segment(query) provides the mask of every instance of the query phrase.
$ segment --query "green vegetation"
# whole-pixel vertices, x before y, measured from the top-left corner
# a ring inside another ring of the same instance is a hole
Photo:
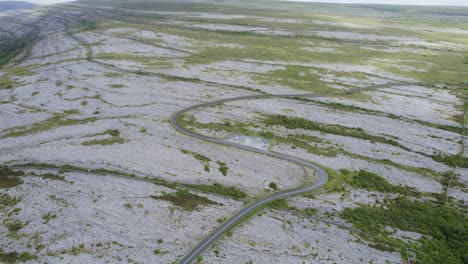
[[[211,160],[207,157],[201,154],[191,151],[183,149],[181,149],[181,151],[182,153],[191,155],[196,159],[200,161],[204,164],[204,168],[206,172],[209,172],[210,170],[209,163]]]
[[[40,177],[44,179],[54,180],[61,181],[65,181],[65,177],[57,174],[51,173],[50,172],[48,173],[39,174],[32,172],[27,175],[30,176]]]
[[[24,66],[13,66],[15,67],[10,67],[5,69],[7,73],[13,76],[31,76],[35,75],[35,73],[29,70],[28,67]]]
[[[433,204],[430,202],[411,201],[406,198],[400,197],[396,199],[388,201],[382,206],[374,206],[364,205],[358,208],[346,208],[341,215],[345,219],[353,224],[357,228],[367,233],[377,236],[382,235],[386,226],[390,226],[396,228],[406,231],[417,232],[425,235],[416,243],[412,243],[406,244],[409,248],[417,251],[417,256],[419,263],[466,263],[468,256],[466,252],[466,241],[468,241],[468,222],[465,215],[453,208],[445,206]],[[390,238],[384,236],[387,241]],[[403,243],[400,243],[403,248]]]
[[[0,166],[0,188],[11,188],[19,185],[23,183],[23,182],[20,177],[26,174],[22,171],[15,171],[10,168],[6,166]]]
[[[352,178],[348,182],[352,187],[358,188],[365,189],[369,191],[376,191],[384,193],[402,193],[405,189],[401,187],[395,186],[391,184],[386,180],[380,176],[376,174],[367,171],[361,170],[355,173],[352,173]],[[348,176],[351,172],[345,170],[341,170],[341,174],[345,174]],[[349,177],[345,177],[345,179],[349,179]]]
[[[46,224],[51,220],[57,218],[57,215],[48,213],[48,214],[43,215],[42,218],[44,220],[44,224]]]
[[[110,138],[98,139],[91,140],[80,143],[84,146],[103,145],[123,144],[126,140],[120,136],[120,131],[116,129],[112,129],[114,130],[108,130],[103,133],[101,133],[93,135],[94,136],[104,135],[108,135],[112,136]]]
[[[348,127],[339,125],[325,124],[318,123],[313,121],[298,117],[290,117],[282,115],[267,115],[263,121],[264,124],[268,126],[282,126],[289,129],[301,129],[314,130],[326,133],[357,138],[371,141],[372,142],[377,142],[397,146],[403,149],[407,150],[407,148],[401,145],[397,142],[391,139],[388,139],[384,137],[367,134],[361,127],[353,128]]]
[[[31,254],[27,252],[19,253],[15,252],[5,253],[0,248],[0,262],[5,263],[15,263],[33,261],[38,259],[39,258],[35,255]]]
[[[168,194],[164,194],[161,196],[151,196],[155,199],[165,200],[170,202],[176,206],[184,210],[189,211],[197,210],[200,206],[205,205],[220,205],[220,204],[211,200],[207,198],[196,195],[191,193],[186,190],[178,190],[174,193]]]
[[[130,54],[122,53],[103,52],[101,53],[97,53],[95,56],[96,59],[107,60],[120,60],[133,61],[142,63],[147,64],[153,63],[153,62],[158,60],[158,58],[156,57],[147,57],[134,55]]]
[[[90,18],[78,18],[80,19],[73,20],[70,22],[68,26],[71,31],[75,32],[90,31],[96,29],[97,27],[96,21]]]
[[[270,140],[270,144],[281,143],[289,145],[293,148],[301,148],[313,154],[330,157],[335,157],[340,153],[351,157],[397,168],[403,170],[429,176],[438,176],[438,173],[426,168],[415,167],[399,164],[387,159],[377,159],[366,156],[348,152],[338,148],[332,147],[319,147],[316,143],[328,143],[323,139],[308,135],[290,134],[286,136],[277,136],[270,132],[256,132],[248,129],[249,126],[258,128],[258,126],[252,123],[231,122],[227,121],[223,123],[199,123],[194,116],[179,116],[178,122],[183,126],[193,130],[193,128],[204,129],[208,129],[216,131],[235,132],[245,135],[262,137]],[[384,137],[369,135],[359,128],[350,128],[337,125],[328,125],[320,124],[301,118],[292,118],[284,117],[286,123],[292,120],[291,124],[283,124],[283,121],[273,120],[273,123],[277,125],[282,124],[288,128],[315,128],[323,125],[326,128],[318,128],[322,131],[333,132],[340,135],[355,136],[359,138],[368,139],[374,142],[378,141],[380,142],[399,146],[401,148],[408,149],[400,145],[395,141],[388,139]],[[296,120],[300,124],[294,124]],[[418,153],[423,155],[425,153]]]
[[[269,188],[271,188],[273,190],[278,190],[278,187],[276,183],[272,182],[269,184]]]
[[[407,194],[418,195],[411,188],[398,186],[393,185],[385,179],[378,175],[374,173],[363,170],[358,171],[354,172],[344,169],[337,171],[329,169],[325,169],[329,175],[329,179],[323,189],[332,191],[330,190],[340,191],[342,186],[346,184],[352,187],[360,189],[364,189],[370,191],[376,191],[384,193],[394,193]],[[309,196],[313,199],[313,191]]]
[[[25,223],[24,225],[20,220],[16,219],[5,219],[3,223],[6,228],[7,228],[10,233],[15,233],[21,229],[25,227]]]
[[[0,194],[0,210],[3,210],[7,208],[15,206],[19,201],[20,200],[16,198],[11,196],[8,194]]]
[[[9,89],[13,88],[13,86],[14,82],[11,79],[11,78],[6,74],[0,77],[0,89]]]
[[[454,167],[456,166],[464,168],[468,168],[468,157],[464,156],[462,152],[456,155],[447,155],[440,153],[435,154],[431,157],[436,161],[444,163],[447,165]]]
[[[12,36],[2,36],[2,39],[0,41],[0,67],[4,65],[11,59],[17,55],[24,50],[31,46],[36,40],[38,36],[39,30],[33,30],[25,34],[20,37]]]
[[[183,184],[188,187],[206,192],[211,193],[228,196],[238,199],[246,198],[247,194],[241,191],[234,187],[227,187],[223,186],[218,183],[214,183],[213,185],[205,185],[187,184]]]
[[[301,90],[314,92],[321,93],[325,93],[333,91],[333,89],[328,87],[324,82],[320,80],[320,76],[316,74],[310,73],[310,67],[298,66],[286,66],[286,69],[277,70],[263,75],[257,76],[256,79],[260,80],[264,84],[274,84],[278,83],[293,88]]]
[[[109,73],[105,73],[104,76],[109,78],[122,77],[124,76],[124,74],[120,72],[107,72]]]
[[[117,89],[127,87],[125,85],[121,84],[109,84],[108,86],[112,88]]]
[[[228,167],[227,166],[224,162],[218,161],[216,162],[219,166],[218,170],[225,176],[227,176],[228,171]]]
[[[64,126],[68,126],[85,124],[90,123],[97,121],[97,118],[93,117],[82,119],[66,118],[71,115],[76,115],[80,114],[78,110],[67,110],[62,113],[56,113],[51,117],[41,122],[34,123],[30,125],[21,126],[10,128],[3,131],[8,132],[0,137],[0,139],[11,137],[18,137],[42,132]]]

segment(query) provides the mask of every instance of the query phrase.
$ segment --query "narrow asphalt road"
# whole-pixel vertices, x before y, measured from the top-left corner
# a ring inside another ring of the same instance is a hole
[[[314,163],[291,156],[283,154],[255,148],[224,140],[195,133],[183,127],[178,121],[179,117],[188,112],[197,109],[209,107],[235,101],[280,98],[313,98],[324,97],[332,95],[348,94],[370,90],[392,87],[412,85],[424,85],[429,83],[420,82],[406,83],[399,82],[397,83],[390,83],[379,85],[374,85],[331,94],[314,94],[310,93],[304,94],[263,95],[254,95],[223,99],[211,102],[191,106],[173,114],[171,117],[171,122],[175,129],[182,133],[191,137],[204,140],[213,143],[219,144],[269,156],[295,163],[302,167],[307,167],[313,169],[316,173],[318,177],[317,181],[311,185],[282,191],[273,193],[259,199],[247,205],[224,222],[208,235],[186,254],[179,262],[179,264],[190,264],[194,262],[200,254],[237,223],[245,216],[257,209],[268,203],[279,199],[296,195],[314,190],[323,186],[328,180],[328,174],[324,169]]]

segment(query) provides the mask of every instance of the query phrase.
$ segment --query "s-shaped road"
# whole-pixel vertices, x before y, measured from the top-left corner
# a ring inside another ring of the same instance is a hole
[[[246,96],[224,99],[212,102],[204,103],[192,106],[175,113],[171,117],[171,122],[175,129],[182,133],[191,137],[204,140],[209,142],[236,148],[277,158],[283,160],[292,162],[302,167],[306,167],[314,170],[318,176],[318,180],[311,185],[282,191],[273,193],[263,197],[250,203],[225,221],[213,231],[209,234],[193,248],[179,261],[179,264],[190,264],[194,262],[199,255],[211,245],[220,237],[237,223],[245,216],[257,209],[268,203],[279,199],[296,195],[317,189],[323,186],[328,180],[328,174],[323,168],[311,162],[295,157],[283,154],[255,148],[224,140],[195,133],[185,128],[177,122],[180,116],[188,112],[197,109],[209,107],[235,101],[280,98],[312,98],[323,97],[332,95],[349,94],[369,90],[391,87],[411,85],[424,85],[430,83],[417,82],[412,83],[391,83],[380,85],[374,85],[361,88],[352,89],[347,91],[331,94],[295,94],[273,95],[256,95]]]

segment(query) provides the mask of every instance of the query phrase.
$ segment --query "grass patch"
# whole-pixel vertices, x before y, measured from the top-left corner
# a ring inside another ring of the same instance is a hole
[[[29,174],[29,176],[33,176],[40,177],[44,179],[54,180],[61,181],[65,181],[65,177],[57,174],[51,173],[49,173],[37,174],[33,172]]]
[[[271,188],[273,190],[278,190],[278,187],[276,183],[272,182],[269,184],[269,188]]]
[[[35,75],[35,73],[31,71],[26,67],[22,66],[16,66],[14,67],[10,67],[6,69],[6,72],[14,76],[30,76]]]
[[[96,21],[90,18],[80,18],[78,19],[73,20],[69,23],[69,27],[70,31],[74,32],[78,32],[89,31],[93,30],[97,28],[97,24]]]
[[[34,134],[46,131],[60,127],[65,126],[79,125],[84,124],[91,123],[97,121],[97,118],[94,117],[82,119],[66,118],[71,115],[75,115],[79,114],[79,110],[67,110],[62,113],[56,113],[51,117],[43,121],[31,124],[31,125],[20,126],[11,128],[5,130],[6,134],[0,136],[0,139],[11,137],[16,137],[25,136],[30,134]]]
[[[183,149],[181,149],[181,152],[185,154],[191,155],[196,159],[200,161],[204,164],[204,168],[206,172],[210,172],[209,163],[211,160],[207,157],[201,154],[191,151]]]
[[[376,191],[384,193],[389,193],[394,192],[401,193],[404,189],[404,188],[390,184],[387,180],[378,175],[364,170],[360,170],[360,171],[353,173],[352,178],[347,182],[352,186],[356,188],[365,189],[369,191]],[[342,170],[341,174],[347,174],[352,173]],[[347,176],[345,179],[349,179]]]
[[[19,185],[23,183],[23,182],[20,177],[26,174],[22,171],[15,171],[10,168],[6,166],[1,166],[0,169],[0,188],[11,188]]]
[[[112,137],[108,138],[100,139],[96,139],[80,143],[84,146],[101,145],[106,145],[121,144],[125,143],[126,140],[124,138],[120,137],[120,131],[116,129],[112,129],[114,130],[108,130],[103,133],[97,134],[94,136],[101,135],[109,135]]]
[[[313,121],[298,117],[290,117],[282,115],[266,115],[263,123],[268,126],[282,126],[289,129],[303,129],[319,131],[323,133],[333,134],[338,135],[352,137],[370,141],[373,142],[377,142],[397,146],[403,149],[408,150],[407,148],[401,145],[397,142],[393,140],[380,136],[371,135],[366,133],[362,128],[352,128],[344,126],[339,125],[325,124],[318,123]]]
[[[0,262],[5,263],[14,263],[32,261],[36,260],[39,258],[37,256],[26,252],[20,253],[15,252],[5,253],[1,251],[0,252]]]
[[[456,166],[464,168],[468,168],[468,157],[464,156],[462,152],[456,155],[447,155],[440,153],[435,154],[431,157],[436,161],[441,162],[447,165],[454,167]]]
[[[121,84],[109,84],[108,86],[111,88],[117,89],[127,87],[125,85]]]
[[[13,88],[14,83],[11,79],[6,73],[5,75],[1,76],[0,79],[0,89],[9,89]]]
[[[24,225],[20,220],[16,219],[7,219],[5,220],[4,221],[4,226],[8,229],[10,233],[15,233],[25,227],[25,223]]]
[[[298,66],[284,66],[287,68],[284,70],[276,70],[269,73],[260,75],[256,79],[260,80],[264,84],[279,84],[287,86],[293,88],[301,90],[314,92],[321,93],[331,92],[334,89],[327,87],[326,83],[320,80],[320,76],[316,74],[310,73],[310,67]]]
[[[158,58],[147,57],[134,55],[130,54],[120,53],[104,52],[102,52],[95,55],[96,60],[97,59],[110,60],[122,60],[139,62],[144,64],[151,63],[157,60]]]
[[[233,197],[239,199],[246,198],[247,194],[241,191],[234,187],[225,187],[218,183],[214,183],[213,185],[204,185],[188,184],[184,184],[184,186],[195,189],[210,193],[211,193],[228,196]]]
[[[2,36],[0,43],[0,67],[6,64],[11,59],[17,55],[22,51],[29,47],[36,41],[39,31],[40,30],[33,30],[25,34],[20,37],[10,36]]]
[[[109,73],[105,73],[104,76],[109,78],[122,77],[124,76],[124,74],[119,72],[107,72]]]
[[[338,188],[345,184],[358,189],[364,189],[368,191],[376,191],[384,193],[397,193],[406,194],[410,193],[416,195],[416,194],[411,188],[396,186],[390,183],[385,179],[379,175],[374,173],[363,170],[357,171],[351,171],[344,169],[337,171],[325,168],[329,176],[328,182],[324,185],[324,189],[329,191],[334,190],[339,191],[342,189]],[[311,197],[313,198],[313,193]]]
[[[218,161],[216,162],[219,166],[218,170],[225,176],[227,176],[228,172],[228,168],[226,164],[224,162]]]
[[[48,214],[43,215],[42,218],[45,221],[42,223],[47,224],[50,220],[55,219],[57,218],[57,215],[48,213]]]
[[[417,251],[418,263],[465,263],[468,256],[466,252],[466,241],[468,241],[468,223],[465,215],[453,208],[445,206],[433,204],[429,202],[410,201],[409,199],[400,197],[395,200],[387,201],[384,206],[375,206],[363,205],[355,209],[346,208],[341,215],[345,219],[350,222],[357,228],[365,232],[376,236],[381,235],[386,226],[390,226],[396,228],[406,231],[417,232],[425,235],[416,243],[406,243],[406,246]]]
[[[174,193],[168,194],[164,194],[161,196],[152,196],[152,198],[161,200],[165,200],[170,202],[174,205],[184,210],[189,211],[193,211],[199,209],[200,206],[207,205],[220,205],[220,204],[211,200],[207,198],[196,195],[191,193],[186,190],[178,190]]]
[[[13,197],[8,194],[0,194],[0,210],[6,209],[6,208],[15,206],[19,201],[17,198]]]

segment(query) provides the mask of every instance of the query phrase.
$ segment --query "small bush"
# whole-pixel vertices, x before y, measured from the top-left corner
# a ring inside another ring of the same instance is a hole
[[[219,167],[219,171],[225,176],[227,176],[228,171],[228,167],[227,166],[224,162],[218,161],[217,160],[217,164],[221,167]]]
[[[273,182],[272,181],[269,185],[269,187],[273,190],[277,190],[278,188],[277,184]]]

